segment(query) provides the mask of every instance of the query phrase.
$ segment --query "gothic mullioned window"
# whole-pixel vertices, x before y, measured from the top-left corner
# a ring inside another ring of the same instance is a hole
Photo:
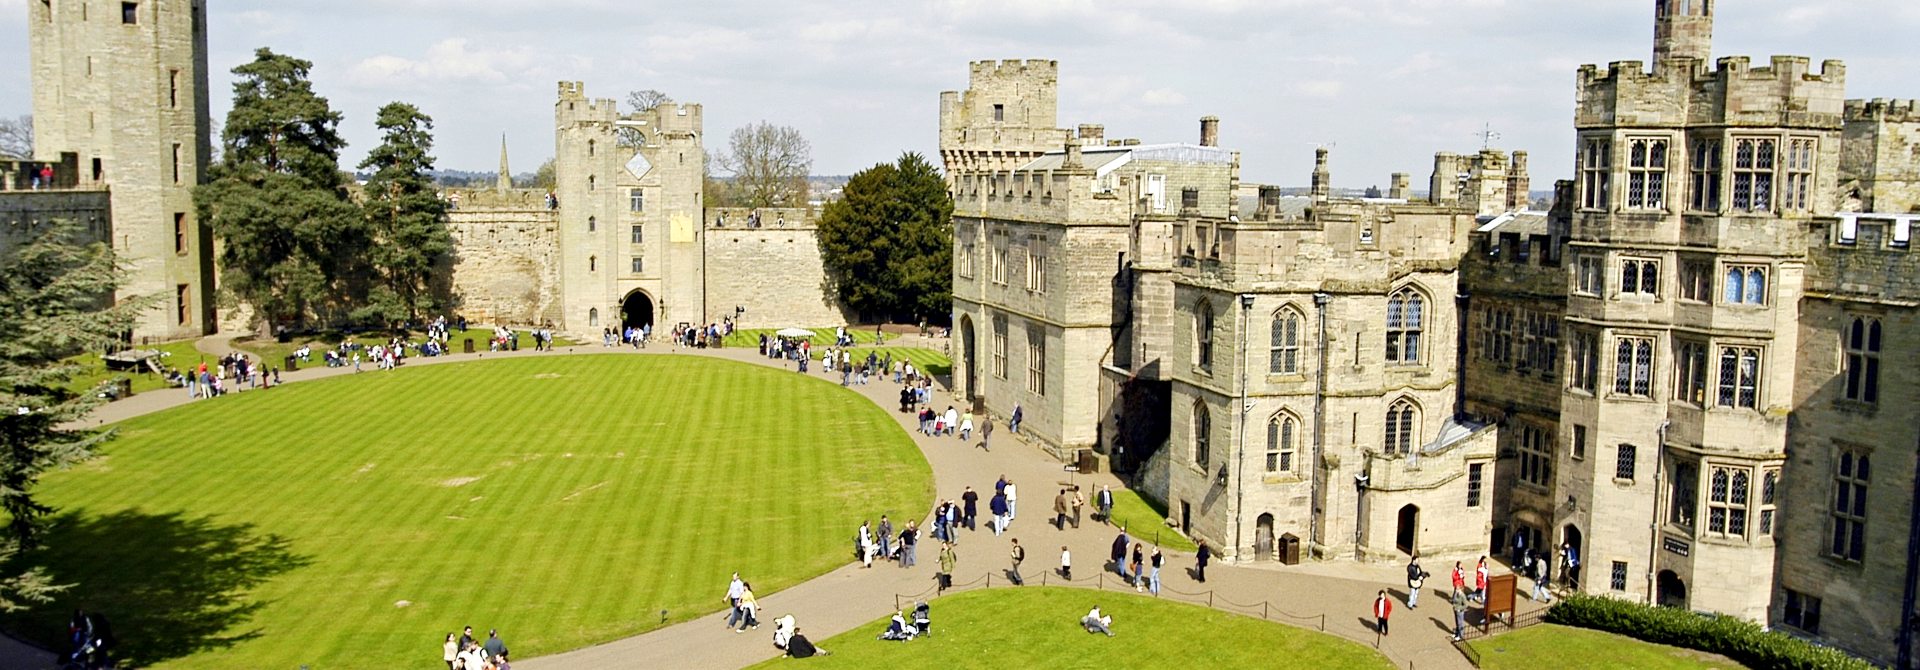
[[[1598,337],[1590,331],[1575,331],[1570,349],[1570,382],[1572,388],[1590,393],[1595,392],[1597,387],[1597,375],[1599,351]]]
[[[1004,317],[996,317],[992,325],[993,339],[992,362],[992,370],[995,378],[1005,380],[1008,376],[1008,326]]]
[[[1270,419],[1267,429],[1267,447],[1265,467],[1267,473],[1292,473],[1298,450],[1300,421],[1290,413],[1283,412]]]
[[[1628,160],[1627,173],[1628,183],[1626,207],[1630,209],[1659,210],[1665,208],[1667,165],[1667,140],[1654,138],[1635,138],[1628,140]]]
[[[1215,326],[1215,316],[1210,302],[1203,299],[1196,304],[1195,315],[1193,319],[1195,349],[1194,364],[1201,372],[1210,372],[1213,364],[1213,333]]]
[[[1639,258],[1622,259],[1621,269],[1620,294],[1627,295],[1638,295],[1648,297],[1657,297],[1659,293],[1660,274],[1659,261],[1655,259]]]
[[[1697,342],[1675,341],[1675,362],[1676,400],[1698,406],[1705,406],[1705,394],[1707,387],[1708,361],[1708,348],[1705,343]]]
[[[1390,295],[1388,303],[1386,344],[1386,359],[1389,364],[1404,365],[1417,365],[1421,363],[1421,339],[1424,328],[1424,300],[1420,293],[1409,287],[1401,289]]]
[[[1520,424],[1516,436],[1516,444],[1520,467],[1519,475],[1522,482],[1537,486],[1546,487],[1551,485],[1554,454],[1554,439],[1547,429],[1529,424]]]
[[[1781,204],[1784,209],[1803,211],[1811,210],[1811,193],[1812,179],[1815,168],[1815,140],[1810,138],[1796,138],[1788,141],[1783,161],[1786,174]]]
[[[1287,307],[1279,312],[1272,321],[1270,337],[1270,374],[1294,374],[1299,372],[1300,342],[1300,330],[1303,319],[1299,312]]]
[[[1418,408],[1409,400],[1403,399],[1394,403],[1387,412],[1384,452],[1394,454],[1410,454],[1417,442]]]
[[[1581,154],[1581,207],[1587,209],[1608,209],[1610,200],[1611,141],[1606,139],[1587,139]]]
[[[1044,332],[1036,328],[1031,328],[1028,333],[1028,342],[1027,355],[1028,359],[1027,382],[1028,391],[1037,396],[1044,396],[1046,392],[1046,344]]]
[[[1879,370],[1880,366],[1879,355],[1882,344],[1882,328],[1880,319],[1868,317],[1853,317],[1844,335],[1846,383],[1844,393],[1846,399],[1866,403],[1877,403]]]
[[[1724,274],[1725,278],[1723,286],[1723,303],[1728,304],[1762,305],[1766,303],[1767,271],[1765,267],[1752,265],[1728,265]]]
[[[1197,401],[1193,405],[1192,428],[1192,461],[1196,466],[1206,467],[1210,460],[1211,428],[1212,423],[1209,410],[1205,404]]]
[[[1596,255],[1585,255],[1577,258],[1575,265],[1575,283],[1574,290],[1579,293],[1590,295],[1599,295],[1603,293],[1604,287],[1602,264],[1602,258]]]
[[[1723,154],[1721,141],[1717,139],[1695,139],[1690,145],[1690,179],[1691,185],[1690,210],[1712,212],[1719,212],[1722,202]]]
[[[1678,288],[1679,298],[1686,301],[1705,302],[1711,300],[1713,275],[1711,262],[1703,259],[1693,258],[1683,258],[1679,264]]]
[[[1743,468],[1716,466],[1711,469],[1707,506],[1708,512],[1707,532],[1714,534],[1735,537],[1744,537],[1746,533],[1750,486],[1749,471]]]
[[[1773,203],[1774,177],[1777,148],[1777,140],[1770,138],[1737,138],[1734,143],[1732,205],[1733,210],[1748,212],[1770,212]]]
[[[1760,349],[1754,347],[1724,346],[1720,348],[1720,370],[1716,405],[1723,407],[1754,409],[1758,405],[1757,391],[1760,372]]]
[[[1676,461],[1673,465],[1673,474],[1670,482],[1668,523],[1691,528],[1695,525],[1698,465],[1690,461]]]
[[[1615,478],[1619,480],[1631,481],[1635,479],[1637,466],[1637,446],[1630,444],[1620,444],[1617,449]]]
[[[1651,396],[1652,380],[1652,361],[1653,339],[1644,337],[1619,337],[1616,343],[1616,372],[1614,394],[1619,395],[1645,398]]]
[[[1776,512],[1776,491],[1779,483],[1780,469],[1776,468],[1769,468],[1762,471],[1757,531],[1758,535],[1770,537],[1774,535]]]
[[[1841,447],[1838,451],[1834,480],[1834,495],[1831,510],[1831,540],[1828,553],[1834,557],[1857,562],[1863,560],[1865,543],[1864,530],[1867,509],[1866,498],[1871,472],[1869,455],[1861,450]]]

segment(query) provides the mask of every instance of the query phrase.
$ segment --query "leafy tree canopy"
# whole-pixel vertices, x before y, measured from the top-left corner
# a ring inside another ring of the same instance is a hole
[[[908,321],[924,318],[940,323],[948,322],[951,313],[952,203],[940,172],[920,154],[908,152],[892,163],[882,163],[856,174],[845,184],[844,199],[828,204],[822,214],[819,236],[823,257],[840,299],[863,317]]]

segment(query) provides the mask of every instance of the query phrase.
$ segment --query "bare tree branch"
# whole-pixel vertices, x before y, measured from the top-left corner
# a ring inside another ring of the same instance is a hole
[[[34,130],[32,115],[22,115],[15,118],[0,118],[0,158],[27,159],[32,158],[34,142]]]
[[[650,111],[664,104],[673,102],[670,96],[661,91],[652,89],[630,91],[626,101],[633,113],[642,113]],[[623,126],[616,129],[617,142],[620,147],[637,148],[644,145],[644,134],[637,129]]]
[[[789,207],[805,205],[809,193],[808,178],[811,168],[810,144],[795,128],[778,126],[763,121],[735,129],[730,137],[728,151],[717,156],[715,162],[732,177],[733,192],[740,206],[759,207]]]

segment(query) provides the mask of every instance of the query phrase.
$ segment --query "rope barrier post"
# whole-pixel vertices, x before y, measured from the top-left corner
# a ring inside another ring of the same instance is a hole
[[[1268,609],[1268,605],[1267,601],[1262,601],[1261,605],[1262,607],[1262,615],[1263,619],[1269,619]]]
[[[1207,593],[1208,606],[1211,607],[1214,605],[1213,600],[1214,593],[1211,589]]]

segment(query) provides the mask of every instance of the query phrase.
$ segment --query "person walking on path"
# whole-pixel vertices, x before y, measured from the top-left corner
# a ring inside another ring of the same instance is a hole
[[[1463,569],[1460,562],[1456,561],[1451,573],[1451,586],[1456,591],[1465,591],[1465,581]]]
[[[970,532],[976,530],[977,504],[980,496],[969,485],[962,495],[963,511],[962,520]]]
[[[443,659],[450,670],[452,670],[455,661],[458,657],[459,651],[455,638],[456,634],[451,632],[447,634],[445,642],[443,646]]]
[[[1055,525],[1058,530],[1064,530],[1066,526],[1069,506],[1066,489],[1062,489],[1056,496],[1053,507],[1055,514]]]
[[[1025,557],[1025,550],[1019,543],[1018,538],[1012,538],[1012,548],[1010,554],[1012,565],[1011,574],[1011,581],[1017,586],[1023,585],[1023,578],[1021,575],[1021,565]]]
[[[887,515],[881,515],[877,530],[877,539],[879,547],[879,554],[882,560],[892,560],[892,546],[893,526]]]
[[[1096,501],[1096,506],[1102,523],[1105,525],[1110,523],[1112,512],[1114,505],[1114,496],[1109,485],[1103,485],[1101,491],[1097,494]]]
[[[1562,544],[1561,550],[1563,570],[1562,575],[1570,589],[1578,590],[1580,560],[1578,550],[1569,543]]]
[[[952,587],[952,576],[957,558],[951,542],[943,544],[939,557],[940,572],[938,576],[938,591],[942,592]]]
[[[1487,558],[1482,556],[1475,570],[1475,575],[1474,598],[1476,602],[1485,603],[1487,596],[1486,590],[1489,578],[1489,570],[1487,566]]]
[[[1128,577],[1126,562],[1127,550],[1131,543],[1131,539],[1123,527],[1114,540],[1110,552],[1110,560],[1114,571],[1124,577]]]
[[[872,531],[869,523],[864,521],[858,531],[858,547],[864,568],[869,570],[872,566],[872,561],[876,551],[876,544],[872,536]]]
[[[1017,518],[1017,490],[1014,482],[1009,479],[1004,490],[1007,506],[1007,517],[1009,522]]]
[[[1072,514],[1070,518],[1072,524],[1076,529],[1080,527],[1081,510],[1085,503],[1084,497],[1079,490],[1077,485],[1070,492],[1070,503]]]
[[[1070,581],[1072,580],[1071,570],[1072,566],[1070,551],[1066,545],[1061,546],[1060,569],[1060,573],[1063,579]]]
[[[1019,434],[1020,425],[1023,419],[1023,409],[1021,404],[1017,403],[1010,417],[1009,426],[1009,430],[1016,435]]]
[[[902,557],[900,568],[910,568],[914,566],[916,561],[916,548],[918,532],[915,522],[909,521],[900,534]]]
[[[1410,561],[1406,569],[1406,578],[1409,591],[1407,601],[1409,609],[1417,609],[1418,596],[1424,584],[1424,579],[1430,575],[1420,566],[1417,552],[1411,556]]]
[[[998,492],[990,499],[989,508],[992,515],[991,526],[996,537],[1002,534],[1006,526],[1006,516],[1008,508],[1005,492]]]
[[[504,661],[508,655],[508,650],[503,640],[500,639],[496,629],[489,629],[489,639],[484,644],[482,648],[488,658],[498,661]]]
[[[1548,590],[1548,573],[1547,560],[1536,550],[1531,555],[1528,562],[1534,582],[1533,598],[1536,602],[1551,603],[1552,597]]]
[[[727,599],[730,604],[730,613],[726,623],[726,628],[733,628],[741,619],[744,615],[741,605],[741,599],[745,589],[744,584],[737,572],[734,572],[728,588]]]
[[[745,632],[749,627],[757,629],[759,624],[757,618],[757,601],[752,590],[750,583],[744,583],[742,592],[740,610],[744,613],[744,617],[739,626],[734,632],[739,633]]]
[[[1210,550],[1205,540],[1203,539],[1197,543],[1196,566],[1196,581],[1203,583],[1206,581],[1205,572],[1209,557]]]
[[[1386,636],[1389,632],[1389,620],[1392,609],[1392,604],[1383,588],[1378,593],[1373,605],[1373,613],[1377,621],[1377,635]]]
[[[959,437],[962,442],[969,440],[974,430],[973,413],[969,410],[962,415],[959,425]]]
[[[1461,588],[1456,587],[1452,591],[1450,599],[1454,613],[1454,619],[1455,623],[1453,633],[1452,640],[1457,642],[1462,640],[1464,629],[1466,612],[1469,606],[1467,598]]]
[[[980,446],[983,450],[990,451],[989,442],[994,429],[991,412],[983,414],[980,430],[982,439]]]
[[[1149,581],[1149,592],[1158,597],[1160,590],[1160,573],[1163,562],[1163,556],[1159,547],[1157,545],[1153,550],[1150,557],[1150,565],[1151,571]]]
[[[1144,548],[1143,544],[1136,542],[1132,545],[1130,568],[1132,582],[1138,592],[1143,591],[1145,575],[1143,567],[1144,563]]]

